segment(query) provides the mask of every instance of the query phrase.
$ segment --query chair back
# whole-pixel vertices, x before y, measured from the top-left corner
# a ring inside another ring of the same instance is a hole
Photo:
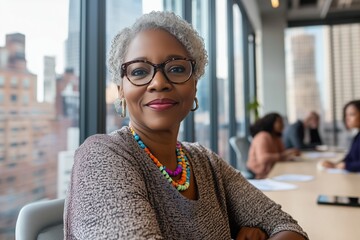
[[[17,219],[15,232],[16,240],[43,240],[41,239],[64,240],[63,223],[64,199],[57,199],[55,200],[45,200],[37,202],[30,203],[24,206],[20,211]]]
[[[249,147],[250,149],[250,143],[248,139],[244,137],[243,137],[234,136],[229,139],[229,142],[234,151],[235,151],[237,159],[237,169],[242,173],[244,177],[248,178],[252,178],[253,177],[252,175],[248,170],[246,166],[247,161],[248,157]]]

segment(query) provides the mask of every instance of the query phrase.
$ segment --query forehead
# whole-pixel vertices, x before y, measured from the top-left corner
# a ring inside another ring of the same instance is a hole
[[[346,112],[349,113],[359,113],[359,111],[354,105],[350,105],[346,108]]]
[[[127,53],[125,57],[125,61],[129,61],[137,59],[145,59],[151,61],[162,61],[166,59],[170,56],[175,56],[188,57],[188,54],[185,48],[180,41],[176,39],[173,35],[166,31],[161,29],[147,29],[149,30],[144,30],[136,34],[132,41],[130,42]]]

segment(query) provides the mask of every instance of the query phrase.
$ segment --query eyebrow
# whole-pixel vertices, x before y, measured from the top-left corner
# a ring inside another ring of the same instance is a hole
[[[167,61],[168,59],[175,58],[189,58],[189,56],[175,55],[170,55],[166,57],[164,61]],[[142,60],[151,61],[146,57],[139,57],[129,60],[128,61]]]

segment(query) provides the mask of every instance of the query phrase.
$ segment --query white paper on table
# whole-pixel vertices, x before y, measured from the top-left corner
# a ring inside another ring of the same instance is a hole
[[[249,179],[248,181],[254,186],[260,190],[263,191],[272,191],[289,190],[296,189],[297,187],[296,185],[288,183],[281,182],[270,179]]]
[[[349,171],[348,171],[344,169],[328,168],[327,168],[323,170],[325,171],[325,172],[333,174],[349,174]]]
[[[305,152],[307,153],[303,153],[301,157],[305,159],[310,159],[327,158],[333,158],[337,156],[337,154],[333,152]]]
[[[282,175],[276,176],[272,178],[273,180],[282,181],[290,181],[299,182],[310,181],[314,179],[314,176],[310,175],[296,174],[286,174]]]

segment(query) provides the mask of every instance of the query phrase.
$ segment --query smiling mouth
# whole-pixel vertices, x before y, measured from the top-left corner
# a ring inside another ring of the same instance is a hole
[[[152,109],[159,111],[167,110],[167,109],[171,108],[177,104],[177,102],[173,100],[169,99],[156,99],[146,104],[146,106],[150,107]]]

